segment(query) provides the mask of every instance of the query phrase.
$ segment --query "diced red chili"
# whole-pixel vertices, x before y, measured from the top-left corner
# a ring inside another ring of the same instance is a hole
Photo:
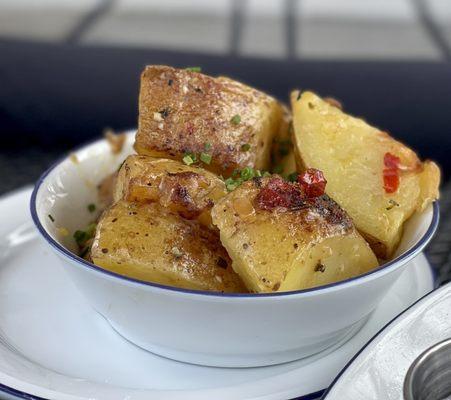
[[[383,169],[383,186],[386,193],[392,193],[396,192],[399,186],[399,172],[400,158],[388,152],[384,156],[384,166],[387,167]]]
[[[392,193],[396,192],[399,186],[399,177],[398,170],[388,169],[384,169],[383,172],[384,189],[386,193]]]
[[[265,187],[263,187],[255,198],[256,205],[259,209],[270,210],[280,207],[289,208],[293,208],[299,205],[303,202],[302,194],[297,186],[283,180],[282,178],[276,177],[270,179]]]
[[[311,198],[318,197],[324,194],[327,181],[321,171],[313,168],[309,168],[303,173],[298,176],[298,182],[302,189],[304,194],[307,198]]]
[[[400,164],[400,158],[388,152],[384,154],[384,165],[389,169],[398,169]]]

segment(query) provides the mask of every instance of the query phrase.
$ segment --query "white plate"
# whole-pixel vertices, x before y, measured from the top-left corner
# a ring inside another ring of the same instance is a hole
[[[433,345],[451,337],[451,283],[436,290],[418,302],[399,316],[386,327],[362,349],[353,361],[342,372],[325,397],[326,400],[363,400],[398,400],[403,399],[403,385],[406,374],[410,366],[418,356]]]
[[[0,254],[0,391],[31,399],[30,395],[46,399],[70,400],[105,399],[188,400],[255,399],[264,400],[289,399],[302,396],[306,399],[314,399],[330,384],[335,376],[360,348],[386,323],[419,298],[433,289],[433,274],[423,254],[413,260],[362,329],[345,343],[318,355],[302,360],[277,366],[241,369],[213,368],[185,364],[159,357],[130,344],[112,330],[105,320],[93,311],[78,292],[52,253],[38,239],[28,213],[30,189],[19,191],[0,200],[0,237],[1,241]]]

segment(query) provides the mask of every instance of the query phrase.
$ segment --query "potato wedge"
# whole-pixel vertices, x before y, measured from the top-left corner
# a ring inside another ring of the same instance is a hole
[[[115,201],[124,200],[131,202],[155,202],[187,219],[196,219],[204,225],[211,227],[211,209],[216,201],[227,194],[224,182],[212,173],[201,168],[186,165],[174,160],[162,159],[157,159],[145,156],[131,155],[125,161],[119,171],[114,196]]]
[[[291,187],[297,186],[273,177],[259,178],[246,182],[218,202],[213,208],[212,213],[213,223],[219,228],[221,241],[233,261],[233,268],[240,276],[248,289],[253,292],[268,292],[289,291],[309,288],[342,280],[365,273],[378,265],[377,259],[367,243],[356,230],[347,214],[332,200],[326,196],[299,201],[293,208],[277,207],[273,209],[262,209],[259,204],[263,191],[276,179]]]
[[[91,252],[91,256],[93,263],[106,269],[133,278],[182,288],[229,292],[246,292],[244,286],[232,269],[230,259],[221,244],[217,233],[204,227],[195,221],[187,221],[155,204],[142,204],[120,201],[104,212],[98,224]]]
[[[270,161],[270,150],[273,137],[277,131],[283,114],[282,108],[275,99],[259,91],[225,77],[214,78],[197,72],[164,66],[148,66],[142,74],[139,102],[139,125],[136,137],[135,149],[139,154],[181,160],[186,153],[192,153],[199,159],[202,151],[211,156],[211,163],[203,163],[202,167],[228,178],[235,168],[241,169],[246,166],[268,170]]]
[[[274,138],[271,153],[271,171],[278,174],[285,176],[297,171],[293,142],[293,129],[291,112],[284,106],[284,115],[278,131]]]
[[[291,96],[294,124],[294,133],[297,155],[305,168],[316,168],[322,170],[328,182],[326,192],[348,212],[357,227],[370,243],[379,258],[390,258],[399,242],[404,222],[417,210],[422,210],[439,196],[438,190],[440,178],[440,171],[436,164],[431,161],[421,162],[413,151],[387,134],[369,125],[364,121],[346,114],[339,109],[311,92],[294,92]],[[384,187],[384,158],[387,153],[399,158],[399,186],[395,192],[389,194]]]

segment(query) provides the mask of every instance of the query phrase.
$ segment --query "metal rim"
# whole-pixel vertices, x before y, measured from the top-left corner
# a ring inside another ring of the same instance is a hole
[[[403,388],[404,398],[407,400],[414,400],[413,387],[413,381],[415,377],[415,373],[420,366],[431,356],[439,350],[444,347],[451,346],[451,338],[449,338],[434,344],[420,354],[413,362],[409,368],[405,377]]]

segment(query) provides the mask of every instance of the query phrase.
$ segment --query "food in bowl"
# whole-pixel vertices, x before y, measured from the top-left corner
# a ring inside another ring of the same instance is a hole
[[[192,70],[171,68],[166,66],[147,66],[142,74],[139,101],[138,131],[136,137],[135,148],[138,154],[180,160],[198,157],[204,154],[207,161],[202,164],[204,168],[228,178],[235,169],[250,167],[262,170],[270,170],[270,152],[273,139],[281,124],[284,114],[283,106],[274,98],[262,92],[226,77],[214,78]]]
[[[201,290],[213,290],[225,292],[245,292],[246,290],[238,276],[232,268],[230,258],[222,246],[217,232],[202,225],[198,222],[184,219],[174,212],[155,203],[132,203],[120,200],[107,209],[103,214],[97,226],[97,231],[91,247],[91,258],[94,263],[108,270],[140,279],[177,287]]]
[[[378,261],[367,243],[357,231],[349,217],[340,206],[326,195],[308,197],[302,193],[301,186],[288,182],[277,176],[255,179],[245,182],[228,195],[219,200],[212,210],[213,223],[219,228],[222,242],[232,259],[234,268],[240,276],[248,289],[253,292],[271,292],[299,290],[342,280],[365,273],[378,265]]]
[[[326,192],[346,210],[360,231],[367,239],[378,257],[385,259],[391,257],[401,238],[404,222],[416,211],[420,212],[429,204],[437,198],[440,178],[440,172],[436,164],[431,161],[421,162],[415,152],[391,137],[388,133],[371,126],[361,119],[348,115],[335,105],[325,101],[313,93],[294,91],[291,95],[293,114],[295,148],[301,168],[317,168],[323,171],[328,181]]]
[[[91,225],[87,234],[78,236],[82,250],[93,263],[109,270],[142,280],[196,290],[262,293],[298,290],[325,285],[367,273],[392,256],[401,238],[404,222],[416,211],[420,211],[437,198],[440,172],[433,161],[421,162],[414,152],[385,133],[342,111],[341,104],[330,98],[323,99],[311,92],[294,91],[291,96],[292,112],[272,97],[228,78],[213,78],[192,70],[182,70],[164,66],[148,66],[141,76],[139,126],[134,146],[138,154],[127,156],[116,174],[109,178],[112,203],[100,216],[95,233]]]

